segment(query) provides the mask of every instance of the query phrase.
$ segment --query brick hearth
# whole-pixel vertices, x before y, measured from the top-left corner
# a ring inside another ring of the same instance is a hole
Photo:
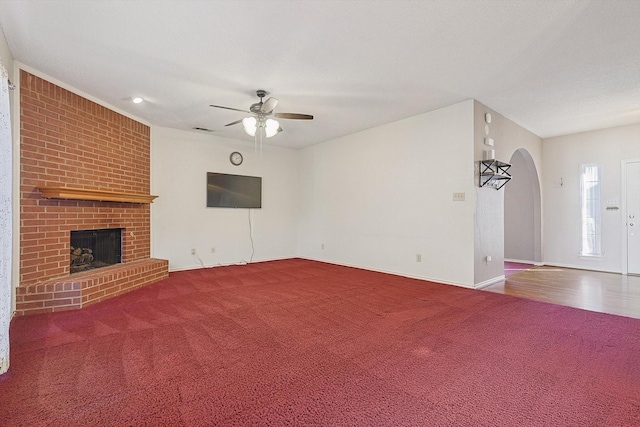
[[[136,261],[124,264],[119,264],[68,276],[61,278],[54,278],[47,281],[18,288],[16,292],[16,303],[18,315],[74,309],[83,307],[122,294],[167,277],[168,260],[149,259]]]
[[[25,71],[21,71],[20,88],[21,181],[20,186],[20,282],[16,292],[16,314],[65,310],[82,307],[168,277],[168,261],[150,258],[150,206],[148,202],[123,202],[45,198],[38,188],[45,187],[65,187],[140,195],[145,200],[150,191],[150,130],[148,126],[108,109]],[[70,275],[70,230],[122,228],[122,264]]]

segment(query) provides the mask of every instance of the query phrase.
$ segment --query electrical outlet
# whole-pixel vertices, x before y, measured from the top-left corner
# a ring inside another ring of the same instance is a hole
[[[416,254],[416,262],[421,262],[421,254]]]
[[[463,192],[459,193],[453,193],[453,201],[465,201],[465,193]]]
[[[216,251],[216,249],[213,245],[211,248],[211,253],[215,253]]]
[[[195,255],[196,254],[196,250],[197,249],[193,248],[191,250],[191,255]]]
[[[325,248],[324,243],[322,243],[321,246],[321,250],[324,250]]]

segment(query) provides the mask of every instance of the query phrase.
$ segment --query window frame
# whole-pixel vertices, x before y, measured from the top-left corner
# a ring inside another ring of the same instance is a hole
[[[579,253],[580,257],[589,258],[599,258],[603,257],[604,253],[602,246],[602,164],[581,164],[579,177],[580,183],[580,249]]]

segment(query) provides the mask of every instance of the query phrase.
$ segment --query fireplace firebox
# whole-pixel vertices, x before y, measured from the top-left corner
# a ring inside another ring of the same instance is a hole
[[[121,263],[122,245],[122,228],[86,230],[71,231],[70,236],[71,251],[70,260],[70,272],[71,274]]]

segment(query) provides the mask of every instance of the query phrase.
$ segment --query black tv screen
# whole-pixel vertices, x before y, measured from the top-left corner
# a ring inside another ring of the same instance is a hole
[[[262,178],[257,177],[207,172],[207,207],[238,208],[261,208]]]

